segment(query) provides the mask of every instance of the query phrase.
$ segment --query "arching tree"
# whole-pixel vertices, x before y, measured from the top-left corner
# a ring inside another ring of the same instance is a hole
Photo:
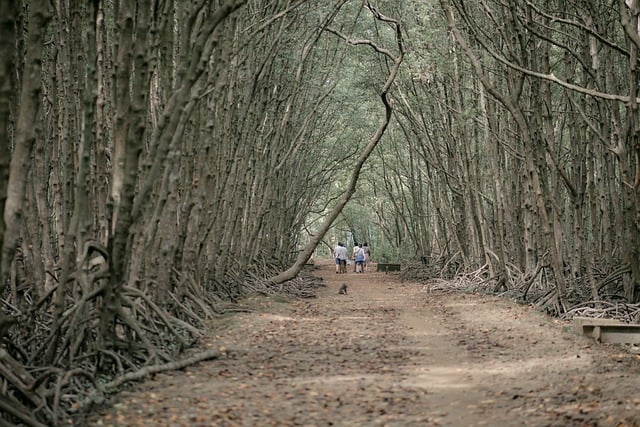
[[[200,336],[218,301],[239,298],[251,289],[267,289],[266,278],[295,264],[307,216],[316,199],[330,200],[329,184],[336,169],[361,167],[385,128],[381,125],[372,142],[355,144],[366,152],[357,159],[336,149],[343,127],[349,125],[336,103],[347,72],[340,66],[354,50],[342,39],[350,27],[381,23],[395,30],[390,40],[401,34],[397,21],[360,2],[230,0],[185,2],[98,0],[90,3],[27,1],[2,3],[0,115],[0,201],[4,211],[1,269],[0,370],[4,391],[0,422],[55,425],[71,407],[92,400],[94,395],[150,371],[174,367],[215,355],[211,350],[179,364],[172,363]],[[390,75],[396,74],[401,58],[374,39],[367,41],[374,54],[393,61]],[[381,93],[384,102],[393,80],[390,76]],[[73,399],[62,398],[72,389]]]

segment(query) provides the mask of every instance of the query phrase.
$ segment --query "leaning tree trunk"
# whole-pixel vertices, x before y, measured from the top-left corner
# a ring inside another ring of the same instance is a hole
[[[397,76],[404,57],[403,33],[400,22],[382,15],[367,2],[366,5],[377,19],[392,25],[395,31],[395,39],[398,51],[394,54],[390,50],[380,47],[370,40],[353,40],[335,30],[328,30],[342,38],[348,43],[354,45],[367,45],[371,47],[378,53],[392,61],[392,66],[381,91],[380,97],[385,109],[385,115],[377,130],[359,157],[357,161],[344,194],[327,216],[317,232],[311,236],[310,240],[299,253],[293,265],[285,271],[267,280],[269,283],[278,284],[296,277],[312,254],[344,207],[355,192],[361,170],[364,164],[383,136],[390,122],[392,115],[393,109],[388,99],[388,94]]]

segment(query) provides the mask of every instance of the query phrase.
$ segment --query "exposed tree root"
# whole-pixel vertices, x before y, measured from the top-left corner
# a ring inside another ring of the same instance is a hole
[[[557,291],[549,275],[548,266],[542,259],[533,271],[526,273],[511,264],[507,264],[506,278],[491,277],[486,265],[472,271],[459,270],[454,277],[448,277],[452,260],[447,260],[444,267],[423,262],[408,263],[402,270],[401,277],[403,281],[417,281],[423,283],[428,291],[453,292],[473,292],[495,294],[529,303],[550,314],[565,317],[576,315],[591,317],[606,317],[619,319],[628,322],[640,322],[640,310],[636,305],[624,303],[624,291],[622,283],[625,274],[630,273],[627,265],[621,265],[605,274],[596,274],[597,288],[601,293],[605,287],[615,289],[614,294],[602,295],[602,300],[592,302],[589,281],[584,277],[566,277],[570,307],[559,306]],[[495,293],[495,283],[499,280],[504,280],[504,292]],[[443,261],[439,258],[438,263]]]
[[[197,326],[178,318],[159,306],[140,290],[126,287],[122,297],[123,305],[111,312],[114,322],[114,341],[97,341],[102,312],[108,310],[103,301],[104,281],[77,274],[64,288],[54,288],[55,293],[65,289],[64,310],[53,325],[53,293],[45,295],[23,314],[16,309],[14,314],[19,323],[8,332],[13,355],[0,348],[0,386],[3,391],[0,401],[0,427],[3,423],[39,426],[57,424],[79,410],[83,397],[99,390],[99,381],[118,375],[106,385],[115,386],[145,373],[180,367],[215,356],[215,352],[208,352],[177,362],[172,362],[180,352],[192,345],[202,334],[203,322],[194,322]],[[54,364],[46,363],[45,348],[55,348]],[[188,296],[183,298],[184,304],[190,304]],[[155,365],[157,359],[167,363]]]
[[[103,299],[107,284],[103,270],[98,277],[85,272],[72,274],[64,286],[55,287],[23,312],[16,308],[12,311],[19,323],[9,331],[13,355],[0,348],[0,386],[4,391],[0,397],[0,424],[36,426],[55,425],[75,414],[79,415],[126,382],[139,380],[155,373],[183,368],[201,361],[220,357],[220,351],[210,350],[176,361],[182,352],[193,345],[202,336],[208,320],[217,315],[247,310],[241,306],[204,295],[201,287],[196,286],[194,279],[182,274],[174,275],[181,285],[168,294],[167,307],[160,306],[141,289],[125,286],[118,307],[108,307]],[[247,293],[304,298],[314,297],[316,288],[323,285],[322,280],[304,272],[294,279],[278,285],[268,285],[264,279],[276,270],[249,274],[242,289]],[[112,339],[96,340],[101,335],[98,330],[106,319],[111,319]],[[55,317],[50,314],[59,307],[54,305],[57,292],[64,292],[64,305],[59,316]],[[46,351],[49,347],[54,349],[54,364],[46,363]]]
[[[563,316],[569,319],[577,316],[582,317],[602,318],[615,319],[625,323],[640,323],[640,304],[629,304],[624,302],[596,301],[587,301],[574,307]]]

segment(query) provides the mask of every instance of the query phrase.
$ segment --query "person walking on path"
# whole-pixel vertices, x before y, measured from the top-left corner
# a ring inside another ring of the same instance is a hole
[[[370,256],[370,249],[367,242],[364,242],[361,248],[364,252],[365,259],[364,260],[362,267],[362,271],[366,273],[368,265],[369,264]]]
[[[352,260],[354,263],[354,268],[353,272],[355,273],[357,272],[357,268],[356,257],[360,249],[360,245],[356,242],[355,241],[354,246],[352,252]]]
[[[365,259],[365,252],[362,246],[357,246],[355,247],[354,248],[354,254],[355,270],[353,270],[357,273],[363,273],[363,266]]]
[[[346,247],[339,241],[334,250],[334,255],[336,266],[336,273],[346,273],[347,251]]]

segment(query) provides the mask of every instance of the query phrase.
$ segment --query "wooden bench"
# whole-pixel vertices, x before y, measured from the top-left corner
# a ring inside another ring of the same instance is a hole
[[[573,317],[574,331],[585,336],[592,338],[597,342],[610,343],[629,343],[636,344],[640,343],[640,324],[633,324],[623,323],[614,319],[606,319],[579,317]]]
[[[378,263],[376,269],[377,272],[385,272],[385,273],[389,272],[398,271],[398,273],[401,269],[401,264],[391,263]]]

